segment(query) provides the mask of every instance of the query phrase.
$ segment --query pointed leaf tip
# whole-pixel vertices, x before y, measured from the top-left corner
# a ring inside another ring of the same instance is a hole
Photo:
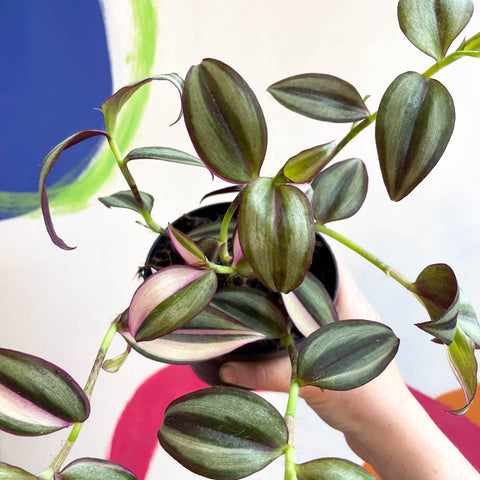
[[[214,295],[217,285],[216,274],[211,270],[204,270],[186,266],[180,266],[176,265],[159,270],[142,283],[135,293],[129,308],[128,320],[130,333],[138,342],[148,340],[163,336],[180,327],[204,309]]]
[[[367,117],[369,113],[362,98],[356,89],[348,82],[332,75],[310,73],[293,76],[280,81],[270,86],[268,90],[277,101],[288,109],[305,116],[318,120],[337,123],[348,123],[358,121]]]

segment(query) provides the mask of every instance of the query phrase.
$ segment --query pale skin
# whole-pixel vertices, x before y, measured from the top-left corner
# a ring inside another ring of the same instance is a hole
[[[364,460],[372,465],[382,480],[479,480],[480,475],[438,428],[409,391],[396,365],[393,361],[382,374],[366,385],[347,392],[323,391],[314,387],[303,387],[299,394],[319,416],[332,427],[342,432],[352,450]],[[284,358],[258,363],[228,363],[223,365],[220,374],[225,382],[259,390],[288,391],[291,371],[288,358]],[[337,256],[339,267],[339,284],[336,306],[340,319],[366,319],[379,321],[378,315],[360,291],[341,258]]]

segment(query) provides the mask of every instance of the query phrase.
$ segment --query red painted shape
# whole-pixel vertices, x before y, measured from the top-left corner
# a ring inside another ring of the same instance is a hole
[[[163,422],[164,412],[171,401],[187,393],[206,387],[207,385],[199,379],[187,365],[170,365],[160,370],[145,381],[137,390],[126,406],[120,417],[113,435],[108,459],[121,464],[133,471],[137,476],[139,480],[144,480],[154,453],[158,445],[157,432]]]

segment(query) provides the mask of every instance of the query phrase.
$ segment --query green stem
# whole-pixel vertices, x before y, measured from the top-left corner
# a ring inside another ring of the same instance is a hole
[[[335,149],[334,156],[333,154],[332,159],[352,140],[362,131],[370,125],[376,120],[377,112],[374,112],[353,128],[349,131],[347,135],[338,143]]]
[[[377,257],[349,239],[339,233],[328,228],[321,224],[317,223],[315,227],[316,231],[322,234],[324,234],[336,240],[357,253],[381,270],[389,277],[393,278],[395,280],[408,290],[414,292],[414,284],[408,280],[405,276],[387,264],[382,261]]]
[[[231,262],[232,258],[228,251],[228,236],[229,226],[234,214],[238,207],[237,202],[232,202],[229,206],[224,216],[222,221],[220,233],[218,241],[221,245],[220,250],[220,258],[223,263],[227,264]]]
[[[96,382],[98,378],[101,368],[113,339],[118,330],[118,317],[110,326],[102,341],[84,389],[86,395],[90,399]],[[60,469],[71,451],[77,439],[83,424],[81,423],[75,423],[66,442],[62,447],[50,466],[46,471],[39,475],[40,478],[48,480],[52,478],[54,473]]]
[[[236,269],[234,267],[216,264],[207,260],[206,262],[206,266],[211,269],[215,271],[216,273],[225,274],[227,275],[236,273]]]
[[[137,203],[140,212],[146,223],[151,230],[157,233],[167,236],[166,230],[156,223],[152,218],[150,213],[146,207],[141,196],[135,181],[127,165],[124,161],[115,138],[115,137],[109,135],[109,145],[119,168],[127,183]]]
[[[476,51],[464,50],[458,50],[453,52],[444,58],[437,62],[424,72],[423,75],[425,78],[429,78],[445,67],[449,65],[463,57],[468,56],[479,57],[480,53]]]
[[[294,429],[294,424],[299,395],[299,385],[296,378],[298,354],[295,345],[293,337],[289,334],[287,334],[282,339],[288,351],[292,370],[290,387],[285,417],[285,421],[287,426],[288,436],[288,445],[285,451],[285,480],[297,480],[295,465]]]

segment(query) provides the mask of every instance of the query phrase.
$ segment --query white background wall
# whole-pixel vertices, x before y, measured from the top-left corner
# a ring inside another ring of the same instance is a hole
[[[274,173],[285,160],[302,149],[343,137],[348,126],[330,125],[303,118],[284,109],[265,92],[270,84],[289,75],[308,72],[331,73],[353,83],[362,95],[371,95],[367,105],[374,112],[386,87],[399,74],[408,70],[425,71],[433,62],[409,43],[397,26],[395,0],[300,0],[296,1],[250,0],[158,0],[159,44],[155,73],[177,72],[183,77],[190,66],[209,56],[223,60],[238,70],[254,89],[264,109],[269,129],[269,145],[264,174]],[[141,265],[155,235],[136,225],[134,212],[108,210],[93,200],[90,208],[77,214],[55,217],[56,228],[67,241],[79,246],[72,252],[63,252],[51,244],[38,214],[0,222],[2,249],[0,284],[2,315],[1,346],[30,352],[64,367],[79,383],[84,384],[101,339],[110,321],[127,306],[137,284],[135,269]],[[422,186],[398,205],[390,202],[383,186],[376,157],[372,126],[345,149],[339,160],[355,156],[365,160],[371,180],[366,203],[357,217],[330,225],[368,249],[412,279],[429,263],[446,262],[453,267],[465,292],[479,312],[480,300],[476,269],[480,267],[480,234],[478,180],[480,176],[479,96],[480,60],[463,59],[436,76],[452,92],[457,112],[456,130],[443,158]],[[457,388],[441,347],[435,345],[412,324],[426,320],[426,314],[411,296],[365,261],[339,247],[367,297],[402,340],[397,360],[408,384],[432,396]],[[104,456],[115,422],[134,389],[160,366],[133,353],[118,375],[102,374],[93,398],[91,419],[86,425],[72,456]],[[184,167],[140,162],[132,169],[142,190],[156,194],[155,218],[162,224],[197,206],[203,194],[221,185],[206,173]],[[162,84],[153,88],[143,127],[134,145],[163,145],[192,151],[183,124],[167,127],[177,115],[178,99],[173,88]],[[55,455],[66,431],[37,439],[24,439],[0,433],[0,460],[41,472]],[[305,408],[299,409],[298,460],[330,455],[354,458],[339,435],[326,427]],[[103,0],[112,55],[115,87],[120,87],[125,80],[122,65],[129,39],[129,3],[124,0]],[[149,477],[195,478],[159,451]],[[124,188],[121,178],[116,174],[98,194],[103,196]],[[480,14],[477,10],[464,35],[470,36],[480,30]],[[270,478],[282,465],[274,465],[254,478]],[[281,409],[285,408],[283,395],[267,395]],[[123,350],[121,339],[111,349],[115,354]]]

